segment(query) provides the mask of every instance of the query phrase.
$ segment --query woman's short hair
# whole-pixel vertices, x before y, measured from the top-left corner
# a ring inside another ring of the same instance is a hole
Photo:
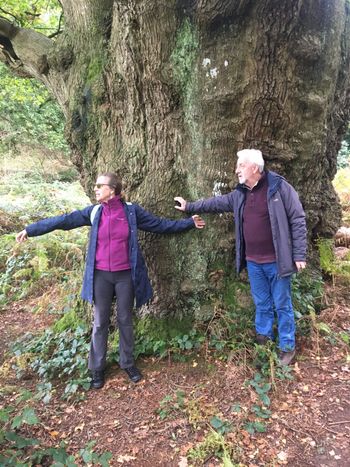
[[[238,159],[246,161],[257,165],[259,169],[259,172],[262,173],[264,169],[264,160],[261,151],[256,149],[244,149],[242,150],[237,152]]]
[[[110,172],[106,172],[108,173],[102,173],[98,175],[106,177],[109,179],[109,183],[112,188],[114,188],[115,194],[115,195],[119,195],[121,193],[122,189],[122,179],[119,174],[114,173]]]

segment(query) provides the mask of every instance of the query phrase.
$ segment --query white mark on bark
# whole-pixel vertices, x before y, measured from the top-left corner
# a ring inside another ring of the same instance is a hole
[[[207,67],[209,64],[210,66],[211,60],[208,58],[204,58],[202,62],[202,66],[205,67]]]
[[[220,196],[222,193],[222,188],[223,188],[227,185],[224,183],[219,181],[215,181],[214,184],[214,186],[212,192],[213,196]]]

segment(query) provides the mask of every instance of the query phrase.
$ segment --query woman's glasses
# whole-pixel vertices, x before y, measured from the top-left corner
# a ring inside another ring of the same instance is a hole
[[[98,189],[99,189],[103,186],[110,186],[110,187],[113,185],[107,184],[102,184],[104,183],[100,184],[102,183],[96,183],[94,187]]]

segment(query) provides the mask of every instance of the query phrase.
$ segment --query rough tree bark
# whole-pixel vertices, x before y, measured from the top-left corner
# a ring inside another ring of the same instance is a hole
[[[320,0],[115,0],[60,0],[65,16],[65,31],[54,41],[35,32],[21,29],[0,18],[1,59],[20,74],[33,76],[43,81],[56,97],[67,118],[66,131],[75,163],[80,171],[83,184],[90,193],[97,171],[117,170],[122,174],[129,198],[160,215],[178,217],[173,208],[173,195],[181,195],[191,200],[230,190],[236,183],[234,172],[236,151],[245,147],[262,148],[269,167],[282,173],[297,187],[306,210],[310,237],[332,235],[338,228],[341,214],[339,204],[331,183],[336,170],[336,155],[348,120],[349,106],[349,5],[347,0],[330,1]],[[158,312],[182,311],[200,307],[210,298],[213,285],[210,279],[218,269],[231,270],[233,242],[230,216],[207,218],[208,227],[204,233],[195,232],[175,237],[141,236],[156,294],[156,301],[147,309]]]

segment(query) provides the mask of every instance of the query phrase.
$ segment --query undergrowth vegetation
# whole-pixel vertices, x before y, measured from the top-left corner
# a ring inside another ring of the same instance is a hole
[[[29,370],[37,373],[41,380],[38,390],[45,402],[49,402],[57,381],[63,398],[82,397],[81,391],[88,387],[87,357],[90,328],[91,309],[83,305],[79,298],[85,247],[88,229],[77,229],[69,232],[57,231],[45,236],[32,239],[23,244],[16,244],[14,231],[0,236],[0,303],[7,307],[13,302],[35,299],[35,304],[31,306],[33,311],[55,314],[57,318],[49,329],[39,335],[25,334],[14,347],[15,359],[13,363],[19,377]],[[263,369],[270,371],[272,363],[276,361],[276,343],[267,349],[255,351],[253,325],[254,312],[247,281],[232,277],[227,280],[222,292],[212,296],[206,306],[205,318],[194,320],[193,316],[178,320],[174,318],[135,318],[135,356],[170,357],[179,360],[185,360],[194,352],[201,352],[203,356],[215,354],[221,359],[246,358],[252,362],[259,361]],[[5,182],[8,173],[4,171],[0,186],[0,206],[9,210],[24,225],[44,216],[54,215],[87,205],[88,201],[79,189],[77,182],[62,181],[62,174],[66,171],[59,165],[50,171],[33,160],[32,164],[27,160],[26,167],[13,174],[10,190]],[[310,313],[318,314],[321,308],[323,285],[321,277],[311,276],[307,272],[297,275],[293,282],[294,301],[299,331],[304,334],[310,332]],[[111,332],[108,358],[109,364],[118,361],[118,331]],[[111,326],[114,326],[115,317],[111,317]]]
[[[54,315],[51,326],[41,332],[24,333],[12,347],[13,356],[8,357],[0,369],[3,375],[11,368],[15,370],[18,378],[22,381],[35,373],[39,379],[33,399],[48,404],[57,396],[75,402],[82,399],[90,383],[87,365],[91,322],[91,308],[83,304],[79,298],[88,229],[78,229],[68,232],[57,231],[19,245],[15,243],[15,232],[37,219],[82,207],[89,203],[75,179],[75,172],[58,161],[47,165],[47,161],[28,157],[25,168],[15,158],[19,170],[9,171],[7,161],[3,168],[0,183],[0,219],[3,212],[7,220],[0,233],[0,305],[5,308],[19,302],[34,312]],[[254,311],[247,280],[231,276],[219,292],[210,296],[203,312],[198,310],[197,317],[187,316],[180,320],[172,318],[135,317],[135,357],[171,358],[180,362],[194,358],[205,362],[208,367],[217,359],[228,362],[237,361],[238,365],[251,368],[244,387],[253,394],[251,406],[243,407],[238,401],[231,409],[231,416],[224,416],[212,406],[204,408],[193,393],[178,390],[162,399],[159,404],[158,415],[162,420],[183,414],[195,430],[202,429],[206,434],[202,441],[188,451],[188,460],[195,465],[200,465],[211,456],[219,457],[226,466],[240,459],[239,449],[230,442],[230,433],[244,431],[251,434],[266,432],[272,416],[271,396],[280,383],[292,378],[292,370],[278,366],[277,350],[278,342],[270,342],[264,347],[254,343]],[[91,443],[74,456],[68,454],[65,443],[53,448],[40,447],[40,440],[26,436],[29,427],[41,424],[33,407],[26,402],[26,396],[19,395],[15,403],[0,410],[0,447],[8,446],[0,459],[2,465],[15,465],[26,457],[28,462],[55,462],[59,465],[75,465],[75,462],[108,465],[109,455],[97,455]],[[321,273],[306,270],[294,277],[292,284],[295,313],[299,337],[310,336],[317,350],[322,336],[332,344],[349,346],[350,337],[346,332],[335,333],[322,319],[324,283]],[[318,243],[323,273],[334,278],[350,274],[345,265],[335,258],[333,241],[323,240]],[[118,333],[115,328],[110,334],[108,365],[118,362]],[[111,328],[115,327],[115,317],[111,317]]]
[[[46,294],[50,295],[53,287],[57,290],[53,300],[52,306],[58,297],[62,299],[65,294],[64,301],[74,301],[80,286],[79,282],[86,239],[86,232],[78,232],[71,236],[64,232],[59,232],[46,237],[39,238],[34,241],[29,241],[23,245],[15,244],[15,234],[8,234],[0,237],[0,306],[14,301],[40,295],[43,300]]]
[[[43,334],[25,334],[14,347],[15,357],[12,362],[19,378],[29,370],[38,373],[40,380],[38,392],[45,402],[49,401],[54,390],[52,381],[62,378],[66,381],[62,395],[66,397],[76,392],[78,387],[87,388],[88,383],[86,359],[89,337],[88,313],[79,298],[88,228],[84,228],[71,231],[56,231],[48,235],[31,239],[24,243],[18,245],[15,240],[16,233],[28,224],[41,218],[56,215],[86,206],[89,202],[76,178],[76,174],[64,160],[42,160],[36,156],[28,156],[23,164],[20,157],[13,159],[12,171],[8,169],[9,160],[4,156],[0,184],[0,207],[5,215],[10,215],[13,221],[8,224],[5,233],[0,236],[0,307],[9,307],[15,302],[21,302],[23,307],[29,308],[32,312],[50,314],[56,317],[51,329],[47,329]]]
[[[86,324],[81,322],[81,324],[72,329],[68,329],[57,331],[54,329],[48,329],[42,334],[37,336],[27,333],[12,347],[16,358],[13,366],[16,370],[19,379],[29,367],[38,374],[41,382],[38,386],[38,390],[45,404],[49,402],[54,391],[52,381],[63,381],[65,385],[62,396],[64,398],[68,398],[80,388],[87,390],[89,387],[90,379],[88,373],[86,356],[89,348],[89,330]]]
[[[74,455],[68,452],[69,446],[67,442],[61,441],[56,447],[45,447],[39,439],[31,437],[27,432],[38,427],[43,424],[37,415],[35,409],[27,402],[35,400],[35,395],[29,391],[20,391],[13,404],[4,408],[0,408],[0,464],[3,466],[22,466],[45,465],[76,467],[79,465],[99,465],[103,467],[107,467],[112,456],[110,452],[106,452],[101,454],[95,452],[96,441],[91,441]]]

